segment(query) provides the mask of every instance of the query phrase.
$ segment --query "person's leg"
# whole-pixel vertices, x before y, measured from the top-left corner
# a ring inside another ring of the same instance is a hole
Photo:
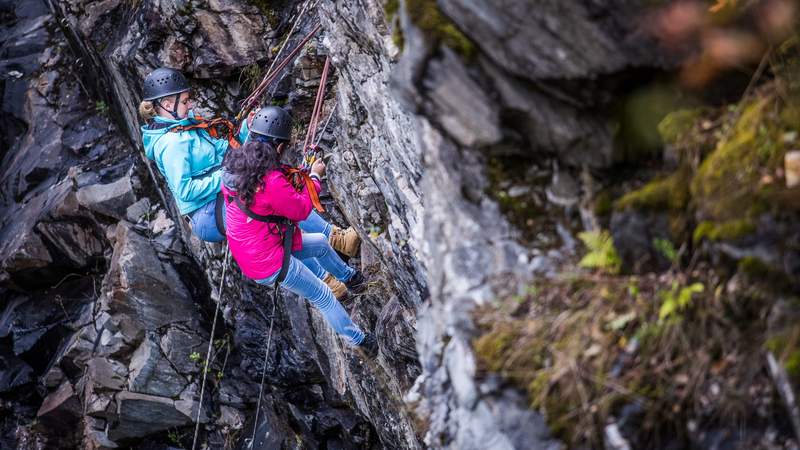
[[[321,265],[316,258],[307,258],[300,261],[318,278],[323,280],[327,273],[327,272]]]
[[[347,257],[352,257],[357,256],[361,240],[356,231],[351,227],[346,229],[342,229],[326,221],[313,209],[306,219],[298,224],[303,232],[312,233],[321,233],[328,237],[331,245],[334,249]]]
[[[356,270],[348,266],[338,255],[330,245],[326,236],[321,233],[306,233],[302,233],[303,245],[303,249],[292,254],[299,259],[316,258],[320,265],[338,280],[344,282],[348,281],[356,272]]]
[[[333,229],[333,225],[326,221],[318,214],[316,210],[313,209],[306,219],[298,223],[299,226],[303,232],[312,233],[321,233],[329,238]]]
[[[216,223],[216,214],[215,210],[216,200],[212,200],[190,214],[190,220],[192,231],[197,237],[204,241],[213,242],[221,242],[225,240],[225,236],[219,233]]]
[[[365,333],[355,324],[339,302],[335,298],[331,290],[320,280],[296,257],[292,255],[286,277],[280,285],[296,294],[305,298],[315,307],[319,310],[325,319],[337,333],[341,335],[352,345],[357,346],[364,340]],[[277,277],[277,273],[267,278],[256,282],[270,286]]]

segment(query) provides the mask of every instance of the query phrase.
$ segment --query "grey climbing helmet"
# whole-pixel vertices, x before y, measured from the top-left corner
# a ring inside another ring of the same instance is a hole
[[[291,117],[287,111],[282,108],[275,106],[266,106],[257,111],[254,117],[250,131],[262,135],[282,140],[289,141],[291,133]]]
[[[166,68],[159,68],[148,74],[144,81],[143,94],[143,100],[150,101],[159,99],[168,96],[178,94],[182,92],[190,90],[190,86],[181,72],[174,69]]]

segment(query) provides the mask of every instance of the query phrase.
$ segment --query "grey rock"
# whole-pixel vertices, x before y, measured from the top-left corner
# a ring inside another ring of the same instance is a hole
[[[105,215],[119,219],[125,218],[127,208],[134,203],[136,199],[129,175],[111,183],[105,184],[97,184],[84,187],[77,191],[77,198],[79,203],[83,206],[89,209]]]
[[[551,183],[546,190],[547,199],[554,204],[565,207],[571,207],[578,203],[580,195],[580,186],[573,176],[569,172],[564,170],[559,170],[557,166],[553,173]]]
[[[245,418],[243,413],[238,410],[225,405],[220,406],[220,416],[215,423],[217,423],[232,430],[241,430],[244,424]]]
[[[39,223],[36,227],[37,231],[59,250],[62,255],[66,256],[72,265],[77,268],[83,268],[95,262],[103,256],[106,246],[95,230],[74,222],[61,221],[50,223]]]
[[[497,103],[490,98],[484,89],[469,76],[467,69],[456,54],[447,48],[441,60],[431,60],[424,78],[424,85],[432,105],[430,113],[461,146],[476,147],[494,144],[503,139],[500,127],[500,113]],[[463,95],[467,91],[471,95]]]
[[[80,418],[82,413],[81,404],[75,391],[71,383],[68,380],[63,382],[59,388],[47,396],[43,402],[37,413],[37,417],[50,428],[49,432],[73,432]]]
[[[167,216],[164,210],[159,210],[156,216],[153,220],[150,225],[152,232],[157,235],[165,234],[174,228],[174,222],[169,218]]]
[[[116,419],[116,407],[111,393],[87,390],[83,397],[84,405],[85,405],[83,413],[88,416],[96,418]]]
[[[193,421],[199,420],[201,424],[210,422],[210,399],[206,398],[201,404],[199,397],[200,386],[197,382],[186,387],[175,402],[175,408],[185,415],[191,417]],[[198,412],[201,407],[203,408],[198,417]],[[205,394],[208,395],[208,390]]]
[[[175,327],[170,327],[165,334],[161,336],[160,345],[163,353],[175,369],[182,374],[192,374],[200,372],[201,369],[197,362],[193,361],[190,357],[192,353],[197,352],[205,354],[207,345],[202,336],[196,332],[191,332]]]
[[[153,331],[172,323],[184,323],[191,327],[195,325],[195,307],[186,288],[175,269],[170,265],[164,264],[158,257],[151,243],[131,229],[129,224],[122,222],[118,225],[115,247],[109,270],[104,281],[104,289],[108,294],[102,298],[103,308],[111,314],[127,318],[119,327],[123,330],[148,330]],[[133,331],[123,333],[129,336],[135,335]]]
[[[128,385],[130,391],[151,394],[171,398],[179,395],[189,382],[176,371],[167,359],[162,354],[155,337],[148,333],[136,351],[132,355],[129,367],[130,373]]]
[[[616,249],[622,261],[624,269],[637,273],[665,270],[670,267],[670,262],[653,245],[654,240],[658,238],[671,240],[669,217],[667,213],[630,210],[613,212],[610,223],[610,229]]]
[[[176,409],[173,400],[163,397],[125,391],[122,391],[115,396],[117,407],[118,423],[109,430],[108,436],[111,440],[116,441],[129,438],[142,437],[152,433],[175,427],[183,426],[191,423],[192,419]]]
[[[42,381],[47,388],[50,389],[56,388],[58,386],[65,380],[65,376],[63,372],[60,367],[53,367],[42,377]]]
[[[127,208],[125,217],[128,221],[132,223],[136,223],[144,216],[149,212],[150,208],[150,199],[145,197],[139,200]]]
[[[97,357],[90,359],[87,363],[87,376],[90,380],[90,383],[96,388],[115,390],[123,390],[128,374],[128,370],[121,362],[108,358]]]

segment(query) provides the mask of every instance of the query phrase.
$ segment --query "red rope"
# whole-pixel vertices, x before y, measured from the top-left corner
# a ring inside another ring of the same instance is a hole
[[[265,76],[250,96],[243,101],[243,108],[236,117],[236,121],[241,121],[258,102],[259,99],[270,85],[277,77],[282,70],[292,61],[305,45],[321,27],[319,23],[314,29],[305,36],[291,52],[277,66],[274,70]]]
[[[322,111],[322,106],[324,101],[325,91],[330,65],[330,57],[327,55],[325,62],[316,97],[315,102],[310,121],[308,130],[305,139],[303,147],[303,155],[307,155],[309,151],[309,143],[313,144],[316,136],[316,131]]]

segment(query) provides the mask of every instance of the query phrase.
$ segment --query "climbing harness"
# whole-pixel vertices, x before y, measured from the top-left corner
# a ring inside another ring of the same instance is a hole
[[[226,236],[226,230],[223,215],[224,214],[223,210],[225,206],[224,201],[224,196],[221,190],[217,195],[215,201],[215,224],[220,235]]]
[[[219,139],[224,139],[228,141],[230,147],[234,149],[240,148],[241,144],[238,139],[237,132],[237,126],[232,122],[223,118],[206,119],[196,114],[190,119],[195,122],[189,125],[180,125],[174,126],[169,129],[170,132],[181,132],[195,129],[200,130],[205,130],[212,138]]]

